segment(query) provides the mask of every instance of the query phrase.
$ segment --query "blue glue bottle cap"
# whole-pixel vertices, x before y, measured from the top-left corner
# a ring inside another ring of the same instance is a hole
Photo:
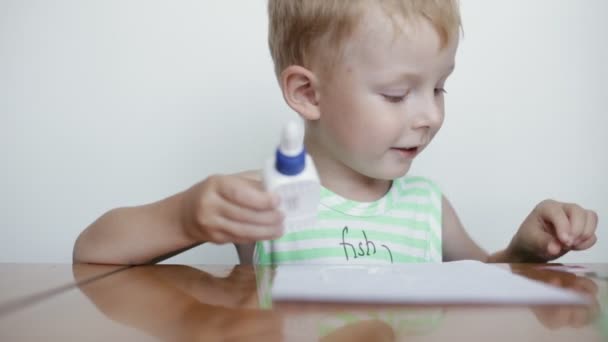
[[[275,167],[278,172],[284,175],[288,175],[292,176],[301,173],[304,169],[306,165],[306,151],[303,144],[303,133],[301,127],[297,123],[292,121],[287,124],[283,130],[279,147],[277,148],[275,162]]]

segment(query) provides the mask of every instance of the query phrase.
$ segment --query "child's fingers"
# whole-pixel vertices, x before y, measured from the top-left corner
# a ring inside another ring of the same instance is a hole
[[[561,255],[565,248],[563,244],[557,238],[552,231],[540,231],[534,238],[529,241],[530,246],[535,252],[538,256],[546,260],[552,260]]]
[[[225,234],[230,238],[227,242],[240,243],[247,243],[265,240],[272,240],[280,237],[283,232],[281,226],[257,225],[234,221],[224,218],[220,219]]]
[[[591,210],[586,210],[586,223],[585,227],[581,233],[578,237],[575,242],[575,246],[579,245],[582,242],[587,240],[592,237],[595,233],[597,226],[598,218],[595,212]]]
[[[259,225],[280,226],[283,220],[283,214],[278,209],[264,210],[254,210],[246,207],[242,207],[227,201],[224,201],[222,205],[219,209],[219,214],[224,216],[230,220],[239,222]]]
[[[261,183],[253,180],[239,177],[231,177],[224,181],[219,188],[219,193],[223,198],[240,206],[246,207],[255,210],[269,210],[277,207],[279,201],[277,196],[263,190]]]
[[[553,201],[544,201],[540,208],[539,214],[541,218],[544,222],[548,223],[552,226],[554,231],[549,233],[553,233],[558,240],[563,244],[567,246],[571,244],[570,227],[570,222],[565,212],[560,203]]]
[[[562,251],[562,247],[558,240],[554,239],[556,238],[550,237],[552,238],[549,238],[545,249],[547,254],[552,257],[558,255]]]
[[[591,237],[586,240],[583,241],[574,246],[573,249],[578,250],[585,250],[591,247],[597,242],[597,238],[596,235],[592,235]]]
[[[213,223],[213,227],[221,227],[221,229],[214,229],[208,233],[208,241],[219,244],[230,243],[249,243],[264,240],[276,239],[282,235],[282,231],[281,227],[275,227],[264,225],[253,225],[230,220],[224,217],[219,216],[214,218]]]
[[[578,205],[576,204],[564,204],[563,207],[566,214],[570,222],[569,241],[563,241],[566,245],[571,246],[575,245],[575,243],[579,238],[585,232],[587,224],[587,211]]]

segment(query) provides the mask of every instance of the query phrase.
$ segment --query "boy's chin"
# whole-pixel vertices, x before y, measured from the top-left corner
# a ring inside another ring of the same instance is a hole
[[[410,169],[411,163],[406,164],[408,165],[394,165],[391,167],[386,167],[378,171],[374,178],[378,179],[387,180],[392,180],[400,178],[406,175]]]

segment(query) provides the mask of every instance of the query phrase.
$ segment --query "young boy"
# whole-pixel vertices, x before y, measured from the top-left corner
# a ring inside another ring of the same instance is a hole
[[[432,182],[424,178],[405,177],[413,160],[430,142],[441,126],[444,118],[444,84],[454,68],[460,29],[460,17],[456,1],[402,0],[269,0],[269,41],[276,72],[285,101],[305,121],[305,146],[315,162],[323,186],[318,225],[300,232],[283,234],[277,195],[263,191],[258,172],[211,176],[187,190],[153,204],[110,210],[82,232],[74,247],[74,262],[140,264],[155,261],[204,242],[235,243],[241,263],[252,263],[256,241],[277,239],[273,254],[258,250],[262,258],[282,262],[398,262],[473,259],[491,262],[548,261],[559,257],[571,250],[585,250],[596,242],[597,214],[578,205],[546,200],[535,207],[504,250],[489,255],[473,242],[462,226],[451,204]]]

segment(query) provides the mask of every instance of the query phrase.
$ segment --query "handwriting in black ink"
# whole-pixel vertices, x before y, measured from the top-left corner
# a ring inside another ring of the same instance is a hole
[[[363,229],[362,232],[364,241],[359,241],[358,246],[358,251],[352,243],[346,242],[346,236],[349,232],[349,227],[345,226],[342,231],[342,242],[339,243],[343,248],[346,260],[349,261],[349,252],[352,248],[352,254],[355,260],[359,257],[374,255],[377,253],[376,244],[372,241],[367,238],[367,235]],[[387,250],[390,258],[391,263],[393,263],[393,259],[392,254],[390,250],[385,244],[381,245]],[[374,248],[373,249],[370,254],[370,247]],[[363,248],[365,243],[365,249]]]
[[[390,257],[391,263],[392,265],[393,261],[393,257],[392,254],[390,250],[386,245],[382,244],[381,246],[385,248],[388,252]]]

